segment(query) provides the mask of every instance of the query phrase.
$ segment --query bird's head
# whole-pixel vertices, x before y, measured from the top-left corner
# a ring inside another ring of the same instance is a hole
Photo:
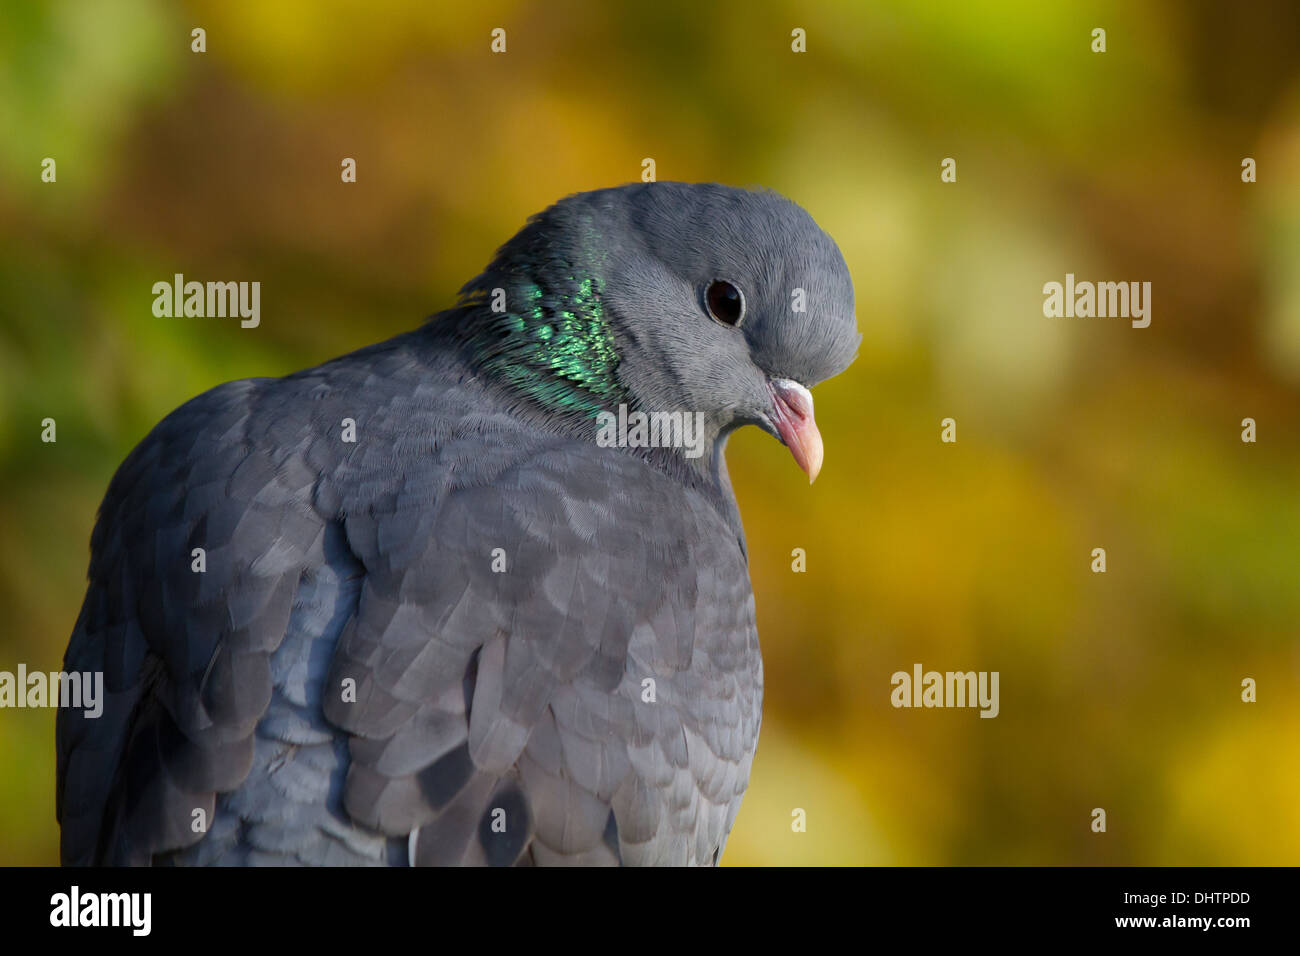
[[[601,190],[569,196],[532,219],[463,292],[482,307],[497,289],[505,307],[488,320],[488,363],[547,405],[592,416],[622,403],[642,412],[700,413],[705,433],[716,446],[736,427],[754,423],[782,441],[812,480],[822,465],[823,445],[813,415],[812,386],[847,369],[859,345],[850,275],[837,246],[801,207],[773,192],[661,181]]]

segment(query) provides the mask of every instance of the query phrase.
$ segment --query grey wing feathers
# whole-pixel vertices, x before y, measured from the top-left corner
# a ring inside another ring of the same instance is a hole
[[[90,585],[65,661],[68,669],[103,670],[109,701],[97,721],[72,710],[59,713],[59,803],[65,863],[145,863],[158,851],[195,842],[203,835],[190,825],[198,810],[211,820],[215,793],[237,787],[251,768],[254,730],[271,694],[269,658],[285,632],[298,581],[287,571],[294,555],[308,556],[319,547],[320,529],[300,488],[286,486],[242,437],[248,416],[247,394],[256,383],[243,382],[223,387],[179,409],[130,455],[111,483],[92,542]],[[271,471],[272,478],[249,495],[250,475]],[[207,572],[197,571],[193,551],[201,547]]]
[[[408,381],[410,364],[396,349],[357,371],[341,366],[278,383],[232,382],[177,410],[128,458],[110,486],[92,544],[91,584],[67,655],[67,668],[104,671],[109,700],[98,722],[69,711],[59,715],[59,790],[64,863],[709,863],[716,858],[734,819],[757,737],[761,675],[747,573],[737,536],[710,503],[628,456],[528,430],[460,395],[437,402]],[[337,424],[364,386],[368,403],[356,445],[340,445]],[[206,571],[194,572],[192,551],[205,548]]]

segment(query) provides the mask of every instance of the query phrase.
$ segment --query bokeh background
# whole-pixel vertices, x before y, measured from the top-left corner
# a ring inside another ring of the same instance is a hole
[[[567,193],[639,179],[643,157],[655,158],[659,178],[765,185],[797,199],[840,244],[854,277],[863,345],[855,367],[816,392],[828,463],[812,490],[782,447],[758,432],[733,439],[728,458],[748,531],[767,675],[765,718],[752,783],[723,862],[917,864],[1297,864],[1300,854],[1300,21],[1295,3],[751,3],[349,3],[319,0],[4,2],[0,19],[0,669],[57,669],[80,605],[94,513],[115,466],[159,418],[191,396],[227,379],[287,373],[410,328],[445,305],[528,215]],[[0,711],[0,863],[55,863],[53,711]],[[918,663],[937,670],[999,670],[1002,714],[891,708],[889,675]],[[153,317],[151,285],[179,271],[192,278],[262,281],[262,322]],[[1043,318],[1043,282],[1079,279],[1152,281],[1152,326],[1138,331],[1122,320]],[[507,54],[489,53],[489,31],[507,29]],[[939,421],[956,418],[958,443],[940,444]],[[358,183],[340,183],[341,158],[357,159]],[[1107,548],[1108,573],[1089,572],[1093,547]],[[1108,833],[1090,832],[1092,807],[1108,810]],[[1240,181],[1244,156],[1258,160],[1258,184]],[[57,444],[40,442],[42,418],[58,420]],[[957,159],[958,182],[940,183],[942,158]],[[1245,416],[1258,420],[1258,444],[1239,440]],[[42,158],[57,159],[57,184],[40,182]],[[790,52],[792,28],[807,30],[807,54]],[[1092,28],[1107,29],[1107,53],[1090,52]],[[194,26],[207,30],[207,53],[189,51]],[[1258,680],[1258,703],[1239,700],[1246,676]],[[790,832],[794,807],[807,810],[808,832]],[[807,549],[808,572],[791,572],[794,547]]]

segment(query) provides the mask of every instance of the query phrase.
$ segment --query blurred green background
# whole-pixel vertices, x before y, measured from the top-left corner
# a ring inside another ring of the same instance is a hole
[[[655,158],[659,178],[767,185],[802,203],[840,244],[855,280],[863,347],[854,368],[816,391],[827,466],[812,490],[782,447],[755,430],[732,441],[729,463],[747,528],[767,676],[765,718],[752,781],[725,863],[1020,864],[1297,864],[1300,855],[1300,151],[1300,16],[1294,3],[822,3],[472,4],[124,0],[44,3],[4,0],[0,41],[0,669],[57,669],[81,602],[93,516],[114,468],[157,420],[186,399],[226,379],[285,374],[404,330],[445,305],[528,215],[567,193],[639,179],[643,157]],[[0,711],[0,863],[55,863],[53,711]],[[936,670],[999,670],[1002,714],[891,708],[889,675],[919,662]],[[151,285],[179,271],[195,279],[262,281],[262,322],[153,317]],[[1043,318],[1043,282],[1079,279],[1152,281],[1152,326],[1139,331],[1123,320]],[[958,443],[939,443],[940,419],[957,419]],[[507,54],[489,53],[489,31],[507,29]],[[1092,548],[1107,548],[1108,573],[1089,572]],[[341,158],[357,159],[358,183],[340,183]],[[1259,703],[1240,702],[1241,679],[1257,679]],[[1092,807],[1108,810],[1108,833],[1090,832]],[[1258,184],[1240,181],[1244,156],[1258,160]],[[1239,440],[1245,416],[1258,420],[1258,444]],[[42,158],[57,159],[57,184],[40,182]],[[57,444],[39,441],[44,417],[58,420]],[[942,158],[957,159],[957,183],[940,183]],[[807,30],[807,54],[790,52],[792,28]],[[1107,53],[1090,52],[1092,28],[1107,29]],[[207,53],[191,53],[191,28],[207,30]],[[794,547],[807,549],[808,573],[791,573]],[[794,807],[808,811],[807,833],[790,832]]]

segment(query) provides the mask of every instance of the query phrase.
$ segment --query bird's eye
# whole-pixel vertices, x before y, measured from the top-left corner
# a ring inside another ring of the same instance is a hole
[[[715,280],[707,288],[705,294],[705,304],[710,315],[715,319],[730,326],[738,326],[744,315],[744,299],[739,289],[730,282],[723,280]]]

